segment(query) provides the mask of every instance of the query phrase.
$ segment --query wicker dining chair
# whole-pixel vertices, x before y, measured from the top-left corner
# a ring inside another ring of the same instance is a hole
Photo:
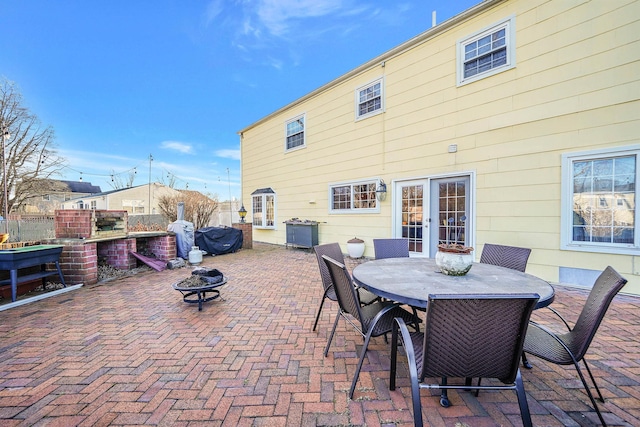
[[[524,351],[552,363],[560,365],[569,365],[573,364],[581,380],[587,394],[603,426],[606,424],[578,363],[582,361],[598,394],[599,400],[604,403],[604,399],[587,363],[584,357],[610,304],[614,297],[628,281],[619,274],[609,265],[598,277],[573,328],[571,328],[566,320],[556,312],[569,330],[564,333],[556,333],[545,327],[534,322],[530,322],[524,345]]]
[[[313,248],[316,255],[320,274],[324,291],[323,296],[318,309],[313,328],[315,332],[325,300],[337,301],[337,299],[329,271],[322,258],[323,255],[326,255],[344,264],[344,256],[338,243],[328,243],[330,244],[317,245]],[[358,288],[359,297],[362,304],[367,305],[379,299],[379,297],[363,288]]]
[[[376,259],[393,258],[409,257],[409,247],[407,239],[399,238],[386,238],[384,239],[373,239],[374,249]]]
[[[470,295],[429,295],[428,299],[424,332],[410,333],[403,319],[396,319],[392,331],[390,377],[390,390],[396,390],[397,354],[399,348],[404,348],[409,368],[415,426],[423,426],[420,395],[420,389],[442,389],[440,404],[449,407],[447,390],[488,389],[509,389],[516,390],[523,426],[532,426],[531,417],[519,368],[519,361],[530,316],[539,298],[538,294],[518,295],[509,294],[484,296]],[[497,378],[502,384],[484,386],[471,384],[469,379],[474,377]],[[465,384],[453,385],[449,383],[449,378],[465,378]],[[441,384],[425,382],[431,378],[441,378]],[[398,346],[399,332],[402,339],[402,346]]]
[[[518,271],[525,272],[531,249],[518,247],[485,243],[481,255],[480,262],[483,263],[510,268]]]
[[[371,337],[381,336],[391,332],[394,318],[399,318],[408,323],[418,330],[420,321],[416,316],[400,307],[398,303],[387,301],[376,301],[371,304],[362,306],[359,295],[355,288],[351,277],[344,264],[340,263],[324,254],[322,257],[331,275],[339,305],[339,309],[324,352],[326,358],[340,318],[341,316],[358,331],[364,338],[364,343],[349,393],[349,398],[353,397],[355,389]]]

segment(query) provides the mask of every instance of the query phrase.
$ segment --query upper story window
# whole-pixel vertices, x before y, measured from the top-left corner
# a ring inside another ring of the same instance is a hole
[[[637,198],[638,166],[638,157],[640,153],[640,147],[628,149],[601,150],[583,153],[567,154],[563,156],[562,249],[598,252],[636,254],[640,251],[640,235],[638,227],[638,214],[634,204]]]
[[[363,212],[379,212],[379,207],[376,197],[377,180],[330,185],[330,211],[334,213]]]
[[[515,67],[515,18],[512,17],[504,21],[458,42],[457,68],[458,85],[465,84]]]
[[[252,223],[254,227],[259,228],[275,229],[275,192],[270,188],[257,189],[252,194],[252,216],[253,220]]]
[[[286,133],[285,150],[288,151],[299,147],[303,147],[306,145],[305,136],[305,115],[303,114],[286,122]]]
[[[381,78],[356,90],[356,119],[361,119],[384,112],[384,90],[383,79]]]

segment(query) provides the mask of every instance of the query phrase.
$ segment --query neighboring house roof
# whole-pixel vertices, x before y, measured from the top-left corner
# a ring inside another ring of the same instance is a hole
[[[100,187],[92,185],[90,182],[70,181],[61,180],[60,182],[64,183],[68,187],[71,192],[76,193],[99,193],[102,191]]]
[[[67,202],[76,200],[77,199],[86,199],[95,197],[99,197],[112,194],[131,190],[140,187],[146,187],[150,184],[142,184],[140,185],[112,190],[97,193],[93,193],[88,196],[81,196],[77,197],[67,200]],[[156,185],[158,186],[170,188],[170,187],[164,185],[156,182],[150,185]],[[179,189],[174,191],[180,191]]]

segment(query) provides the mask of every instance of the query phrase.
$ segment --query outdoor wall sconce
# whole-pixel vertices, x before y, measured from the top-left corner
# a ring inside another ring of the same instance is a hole
[[[386,199],[387,191],[387,187],[383,180],[381,179],[378,186],[376,190],[376,196],[379,201],[383,201]]]
[[[240,217],[240,223],[245,223],[245,218],[247,214],[247,212],[243,204],[238,212],[238,213]]]

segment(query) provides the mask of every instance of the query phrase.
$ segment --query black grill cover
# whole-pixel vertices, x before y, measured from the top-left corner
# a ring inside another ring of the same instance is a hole
[[[242,247],[243,239],[243,235],[242,231],[234,228],[226,227],[207,227],[195,230],[195,244],[201,249],[212,255],[217,255],[231,253],[238,251]]]

